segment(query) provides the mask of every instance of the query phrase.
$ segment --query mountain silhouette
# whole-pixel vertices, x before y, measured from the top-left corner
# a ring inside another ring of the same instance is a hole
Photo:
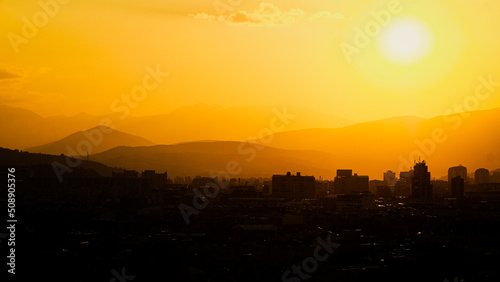
[[[406,171],[420,158],[426,160],[434,178],[446,175],[449,167],[462,164],[472,170],[482,167],[493,169],[500,166],[500,122],[500,109],[469,112],[426,119],[415,117],[399,117],[358,124],[342,128],[330,129],[310,129],[275,133],[272,137],[272,141],[268,145],[272,147],[295,150],[315,150],[327,152],[333,156],[336,162],[361,173],[380,178],[383,170]]]
[[[241,177],[252,176],[269,177],[274,173],[285,173],[289,171],[300,172],[311,175],[333,177],[334,158],[326,153],[314,151],[288,150],[279,149],[251,143],[210,141],[208,142],[197,142],[169,145],[160,145],[145,147],[119,147],[91,156],[92,159],[110,166],[136,170],[153,169],[159,171],[168,171],[169,175],[191,176],[200,175],[207,175],[211,172],[217,173],[221,171],[232,172],[239,169],[228,169],[228,163],[231,167],[236,161],[241,170],[238,174],[229,175],[229,177]]]
[[[125,117],[120,113],[99,116],[82,113],[71,116],[52,116],[45,118],[27,110],[5,106],[0,106],[0,131],[9,133],[0,136],[0,146],[16,149],[24,149],[39,146],[62,139],[75,132],[89,129],[102,124],[102,120],[109,119],[117,130],[145,138],[157,144],[171,144],[181,142],[191,142],[195,140],[232,140],[243,141],[258,135],[262,128],[270,128],[270,122],[276,115],[274,111],[283,111],[283,107],[272,107],[242,106],[225,108],[217,105],[197,104],[179,108],[171,113],[147,116],[133,116],[133,113]],[[287,108],[287,112],[296,116],[283,130],[290,130],[314,127],[337,127],[351,123],[333,115],[327,115],[304,109],[294,108]]]
[[[52,165],[55,162],[61,165],[67,166],[67,156],[58,155],[58,156],[46,154],[34,153],[30,153],[25,151],[13,150],[0,147],[0,167],[14,167],[18,170],[24,168],[33,168],[33,172],[38,175],[32,175],[37,176],[51,178],[56,178],[57,176]],[[92,161],[82,160],[80,164],[75,167],[71,167],[71,173],[65,173],[63,177],[81,177],[96,176],[111,177],[113,171],[121,171],[118,169],[114,169],[98,162]]]
[[[336,128],[314,128],[277,132],[267,138],[272,140],[263,151],[257,150],[257,158],[245,166],[243,174],[250,175],[254,172],[260,175],[286,171],[308,171],[312,174],[326,176],[339,168],[352,168],[356,173],[368,175],[372,178],[382,178],[382,172],[390,169],[397,172],[409,170],[419,158],[427,161],[433,178],[445,176],[449,167],[462,164],[472,171],[481,167],[492,169],[500,167],[500,123],[500,108],[490,110],[467,112],[427,119],[411,116],[391,118]],[[159,144],[168,144],[189,140],[231,140],[230,136],[250,140],[254,143],[261,143],[257,138],[259,131],[269,125],[269,121],[273,116],[271,111],[254,108],[228,108],[201,104],[177,110],[170,114],[145,117],[131,117],[115,123],[117,129],[152,140],[170,140],[175,142],[155,142]],[[228,160],[235,159],[243,165],[249,156],[238,154],[239,142],[194,142],[158,147],[142,148],[113,147],[122,146],[136,147],[153,145],[149,141],[117,131],[90,152],[91,157],[110,165],[136,169],[176,170],[181,175],[202,174],[212,170],[223,169]],[[46,134],[51,136],[57,123],[66,131],[70,121],[76,121],[74,127],[84,123],[98,122],[98,117],[82,114],[71,117],[53,117],[45,119],[28,111],[6,107],[15,116],[26,115],[28,122],[17,121],[13,123],[21,126],[17,129],[4,118],[0,125],[18,132],[12,135],[4,134],[0,140],[9,143],[36,139],[32,133],[24,133],[21,128],[45,136],[42,128],[52,128]],[[66,146],[71,145],[75,150],[82,138],[82,133],[74,133],[42,146],[32,147],[27,151],[56,154],[67,153]],[[205,113],[206,118],[200,120],[198,116],[189,112]],[[223,112],[215,118],[209,114]],[[18,141],[12,136],[20,136]],[[290,169],[285,167],[289,161]],[[91,156],[102,152],[99,156]]]
[[[61,154],[72,155],[80,155],[85,156],[87,151],[91,154],[99,153],[118,146],[146,146],[153,145],[153,143],[141,137],[128,134],[103,126],[99,126],[88,130],[74,133],[58,141],[36,147],[26,149],[26,151],[36,153],[52,154],[57,155]],[[68,150],[68,146],[75,152],[79,154],[72,153],[72,151]]]

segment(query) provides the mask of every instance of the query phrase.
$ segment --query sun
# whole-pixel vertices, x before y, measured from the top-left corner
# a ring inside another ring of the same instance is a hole
[[[378,48],[383,57],[387,60],[397,64],[406,65],[417,63],[427,57],[431,52],[434,46],[434,38],[430,28],[423,22],[417,19],[405,17],[393,20],[390,25],[385,28],[378,41]]]
[[[423,95],[443,85],[444,81],[448,81],[457,71],[457,66],[467,62],[468,58],[467,52],[471,51],[473,46],[469,42],[468,28],[462,24],[455,14],[450,11],[448,4],[444,4],[437,1],[424,0],[415,5],[408,6],[403,13],[393,16],[385,26],[381,24],[380,32],[373,38],[372,44],[357,54],[354,71],[358,72],[361,80],[382,93],[389,93],[399,99],[403,99]],[[357,26],[366,25],[367,19],[363,18],[353,24]],[[370,13],[367,7],[366,13]]]

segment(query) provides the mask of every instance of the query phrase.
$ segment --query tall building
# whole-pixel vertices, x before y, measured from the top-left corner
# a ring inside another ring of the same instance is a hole
[[[300,171],[295,175],[291,175],[291,173],[287,171],[287,175],[273,175],[272,180],[272,195],[275,197],[293,199],[311,199],[315,198],[315,180],[314,176],[301,176]]]
[[[457,176],[451,179],[451,197],[454,198],[458,199],[462,199],[464,195],[464,178],[461,177],[461,176]]]
[[[496,170],[491,172],[493,173],[490,175],[490,183],[500,183],[500,170]]]
[[[335,177],[334,188],[334,194],[347,194],[355,192],[356,193],[365,192],[369,192],[369,176],[359,176],[356,174],[352,175],[352,170],[337,170],[337,176]]]
[[[413,168],[412,170],[405,172],[400,172],[400,177],[399,182],[410,183],[411,183],[411,179],[414,175],[414,173]]]
[[[155,170],[146,170],[144,171],[143,171],[141,177],[147,179],[151,179],[153,184],[153,188],[159,189],[162,188],[166,188],[166,186],[168,182],[168,175],[166,171],[163,173],[158,173],[157,174]]]
[[[490,182],[490,171],[484,168],[480,168],[475,171],[475,184],[479,184],[488,183]]]
[[[432,199],[432,186],[430,182],[430,173],[426,164],[424,160],[423,162],[416,163],[414,167],[414,175],[411,179],[411,189],[412,197],[416,198],[427,199]]]
[[[333,181],[326,181],[322,180],[324,181],[316,181],[315,184],[315,193],[317,197],[325,197],[331,193],[333,193],[334,183]]]
[[[337,177],[351,177],[353,174],[351,169],[338,169],[337,172]]]
[[[409,170],[411,171],[404,172],[400,172],[399,178],[394,188],[394,196],[402,196],[407,197],[412,195],[411,190],[411,181],[414,174],[414,170]]]
[[[386,172],[384,172],[384,181],[387,186],[394,187],[396,183],[397,179],[396,177],[396,173],[390,170]]]
[[[451,186],[451,180],[456,177],[459,176],[463,178],[465,180],[467,180],[467,168],[461,165],[454,167],[450,167],[448,171],[448,181],[450,184]]]

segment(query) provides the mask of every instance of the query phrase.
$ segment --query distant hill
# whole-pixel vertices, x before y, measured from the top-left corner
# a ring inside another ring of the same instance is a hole
[[[34,136],[42,142],[46,142],[53,141],[51,136],[52,132],[49,131],[45,136],[42,131],[38,129],[45,127],[45,119],[42,117],[30,111],[18,108],[14,108],[0,105],[0,128],[2,133],[0,137],[0,147],[7,147],[13,149],[24,149],[26,144],[32,144],[37,141],[32,140]]]
[[[255,144],[244,143],[243,148],[240,142],[195,142],[172,145],[161,145],[145,147],[119,147],[91,156],[91,159],[101,162],[107,165],[136,170],[153,169],[159,171],[168,171],[169,175],[192,176],[200,175],[205,176],[212,172],[228,171],[228,163],[230,167],[235,161],[241,168],[241,172],[236,175],[230,175],[230,177],[245,177],[249,176],[264,177],[290,172],[300,172],[305,175],[312,175],[326,177],[333,177],[335,160],[331,155],[323,152],[299,150],[284,150],[258,145],[261,150],[254,148]]]
[[[84,142],[91,145],[91,149],[90,154],[93,154],[105,151],[118,146],[149,146],[154,144],[152,142],[141,137],[132,135],[108,128],[104,126],[99,126],[88,130],[74,133],[58,141],[36,147],[26,149],[26,151],[34,153],[39,153],[59,155],[59,154],[74,155],[67,151],[67,146],[70,146],[76,153],[80,153],[78,148],[82,147],[81,151],[88,148],[81,144]],[[84,157],[87,154],[83,154]]]
[[[269,128],[270,122],[276,115],[273,111],[283,111],[283,107],[271,107],[242,106],[225,108],[217,105],[198,104],[190,106],[185,106],[167,114],[137,117],[132,114],[123,118],[121,112],[102,116],[96,116],[83,113],[72,116],[53,116],[45,118],[27,110],[0,105],[0,131],[10,133],[0,135],[0,146],[15,149],[24,149],[42,145],[62,139],[71,134],[101,125],[101,121],[105,118],[111,120],[117,130],[145,138],[157,144],[168,144],[198,140],[247,140],[251,135],[256,136],[264,128]],[[336,127],[350,124],[350,122],[330,114],[326,115],[313,111],[297,108],[287,108],[287,112],[296,117],[282,130],[290,130],[314,127]],[[277,126],[282,126],[278,122]]]
[[[57,177],[52,167],[53,161],[63,165],[67,165],[67,156],[59,156],[35,153],[31,153],[22,151],[0,148],[0,167],[13,167],[17,169],[22,168],[36,168],[34,171],[44,177]],[[110,177],[113,170],[120,171],[94,161],[89,161],[83,160],[77,167],[71,167],[72,171],[73,172],[64,174],[64,177],[98,176]]]
[[[315,175],[333,175],[338,168],[352,168],[357,174],[367,174],[373,179],[381,179],[383,172],[390,169],[397,172],[406,171],[420,158],[427,161],[432,177],[439,178],[446,175],[449,167],[463,164],[470,171],[483,167],[491,170],[500,167],[500,108],[489,110],[468,112],[426,119],[411,116],[398,117],[335,128],[315,128],[279,132],[268,137],[273,140],[265,145],[270,148],[258,152],[258,158],[247,165],[243,173],[250,176],[254,172],[260,175],[269,175],[278,171],[306,170]],[[116,115],[110,117],[118,130],[134,134],[161,144],[166,144],[188,140],[244,140],[253,139],[253,143],[260,143],[256,138],[261,130],[268,127],[273,117],[272,108],[235,107],[226,109],[221,107],[201,104],[180,109],[170,114],[147,117],[128,117],[122,120]],[[91,154],[103,152],[99,159],[110,165],[122,166],[139,170],[149,168],[167,168],[171,171],[177,171],[180,175],[203,174],[210,170],[224,169],[224,163],[231,158],[246,162],[246,156],[238,153],[238,142],[196,142],[159,147],[163,150],[117,148],[117,151],[104,151],[120,145],[135,146],[145,146],[125,137],[105,138],[110,142],[95,150]],[[4,141],[17,148],[22,144],[35,142],[37,138],[47,138],[57,132],[63,132],[90,122],[99,123],[99,117],[83,114],[72,117],[53,117],[45,119],[33,113],[7,107],[10,115],[19,118],[26,115],[26,120],[11,120],[0,110],[0,127],[7,128],[0,137],[0,146]],[[65,153],[67,144],[77,145],[82,135],[73,136],[73,130],[53,143],[28,150],[56,154]],[[297,113],[293,123],[283,129],[288,130],[313,124],[320,116],[311,117],[308,113]],[[132,143],[119,143],[122,139]]]
[[[359,173],[367,174],[374,178],[382,179],[382,173],[387,170],[400,171],[408,170],[415,160],[421,159],[427,161],[432,177],[438,178],[446,174],[449,167],[461,164],[467,167],[470,172],[481,167],[492,169],[500,167],[500,108],[491,110],[470,112],[426,119],[414,117],[400,117],[358,124],[336,129],[312,129],[282,132],[274,134],[271,142],[267,145],[278,148],[298,150],[315,150],[327,152],[332,155],[337,163],[346,168],[352,168]]]

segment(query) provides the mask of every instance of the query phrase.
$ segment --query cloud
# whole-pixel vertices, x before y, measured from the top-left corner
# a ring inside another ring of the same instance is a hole
[[[24,68],[8,67],[0,68],[0,104],[11,104],[28,102],[39,101],[46,101],[49,103],[55,99],[60,97],[60,94],[39,92],[40,91],[32,89],[39,89],[32,84],[34,78],[40,79],[46,76],[49,69],[42,67],[30,67]]]
[[[2,92],[0,95],[0,104],[12,104],[28,102],[36,100],[39,100],[41,95],[40,94],[35,92],[15,93],[6,93]]]
[[[205,13],[191,14],[189,16],[197,19],[222,22],[227,24],[246,25],[270,26],[281,25],[287,25],[295,23],[297,19],[305,15],[305,12],[299,9],[291,9],[288,11],[281,11],[276,5],[269,3],[261,3],[258,9],[251,12],[240,10],[234,12],[228,15],[216,16]]]
[[[9,79],[21,77],[19,75],[12,72],[6,70],[0,69],[0,80],[5,79]]]
[[[29,99],[27,94],[24,88],[24,84],[23,79],[10,79],[13,78],[18,78],[16,77],[12,77],[9,72],[5,72],[4,70],[0,70],[0,103],[13,102],[21,102]]]
[[[14,104],[39,101],[37,102],[51,103],[57,99],[59,99],[63,96],[61,94],[49,92],[42,92],[31,90],[29,86],[18,80],[6,80],[0,84],[0,104]]]
[[[214,15],[210,15],[206,13],[199,13],[197,14],[189,14],[189,16],[195,18],[195,19],[206,20],[215,20],[218,18]]]
[[[313,14],[310,18],[311,20],[320,19],[345,19],[345,17],[340,13],[336,13],[333,15],[328,11],[323,11]]]

